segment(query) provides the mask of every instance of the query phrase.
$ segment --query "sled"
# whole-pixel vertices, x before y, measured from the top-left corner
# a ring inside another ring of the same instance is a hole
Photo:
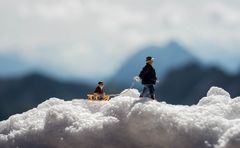
[[[103,95],[93,94],[89,94],[87,95],[88,99],[88,100],[93,101],[109,101],[110,97],[109,95]]]

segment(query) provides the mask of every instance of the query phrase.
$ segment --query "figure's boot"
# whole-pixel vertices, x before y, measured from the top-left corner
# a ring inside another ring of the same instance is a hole
[[[151,95],[151,99],[155,100],[155,95]]]

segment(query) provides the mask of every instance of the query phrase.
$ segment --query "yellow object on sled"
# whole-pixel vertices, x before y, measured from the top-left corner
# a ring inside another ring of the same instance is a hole
[[[87,94],[88,100],[95,101],[95,100],[98,101],[109,101],[110,97],[111,96],[105,95],[92,94],[88,94],[88,96]]]

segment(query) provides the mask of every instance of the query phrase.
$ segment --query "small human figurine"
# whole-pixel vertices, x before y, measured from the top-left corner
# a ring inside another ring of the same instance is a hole
[[[142,81],[142,83],[144,86],[143,90],[140,95],[140,97],[144,97],[144,96],[148,91],[150,94],[150,98],[154,100],[155,99],[155,95],[154,90],[155,92],[154,85],[156,84],[157,80],[155,69],[153,68],[154,58],[151,57],[151,56],[147,56],[149,57],[146,57],[146,64],[145,66],[140,73],[139,76]]]
[[[98,86],[96,88],[94,92],[94,94],[99,96],[101,100],[102,98],[103,100],[103,96],[105,95],[104,88],[103,90],[104,86],[104,85],[103,81],[99,81],[101,82],[98,82]]]
[[[109,95],[105,95],[105,93],[103,89],[104,88],[104,84],[103,81],[99,81],[101,82],[98,82],[98,85],[95,90],[93,94],[89,94],[87,95],[88,99],[89,100],[93,101],[94,100],[105,101],[109,101],[110,97]]]

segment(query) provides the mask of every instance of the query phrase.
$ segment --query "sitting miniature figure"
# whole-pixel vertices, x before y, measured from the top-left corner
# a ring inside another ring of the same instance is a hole
[[[104,88],[104,84],[103,81],[99,81],[101,82],[98,82],[98,85],[95,90],[94,93],[98,95],[103,95],[101,96],[105,95],[103,88]]]
[[[101,82],[98,82],[98,85],[95,90],[93,94],[88,94],[88,100],[101,100],[108,101],[110,97],[107,95],[106,96],[104,91],[103,87],[104,89],[104,85],[103,81],[99,81]]]

